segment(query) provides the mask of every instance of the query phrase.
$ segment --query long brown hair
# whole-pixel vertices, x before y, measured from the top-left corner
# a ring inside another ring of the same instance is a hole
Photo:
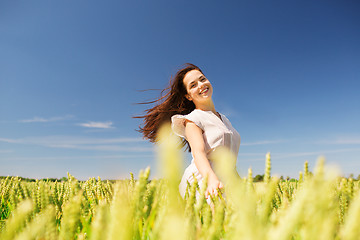
[[[139,126],[138,131],[142,133],[144,138],[150,140],[150,142],[155,142],[157,133],[161,125],[167,122],[170,122],[171,116],[178,114],[184,115],[188,114],[195,109],[194,103],[186,98],[187,91],[184,85],[183,80],[186,74],[187,73],[192,70],[197,70],[203,73],[200,68],[190,63],[185,63],[183,68],[179,69],[174,77],[170,79],[169,86],[161,91],[161,96],[153,101],[145,102],[139,104],[151,104],[155,103],[156,105],[149,109],[145,110],[145,115],[133,117],[136,118],[143,118],[143,127]],[[185,139],[182,139],[183,146],[187,145],[187,148],[191,151],[190,147],[188,143]]]

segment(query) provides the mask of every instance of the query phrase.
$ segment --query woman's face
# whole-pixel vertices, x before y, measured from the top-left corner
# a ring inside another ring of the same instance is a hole
[[[213,89],[211,84],[207,78],[198,70],[192,70],[187,73],[186,74],[183,80],[184,85],[188,93],[184,96],[189,100],[194,102],[193,103],[197,106],[198,103],[207,102],[205,101],[211,100]]]

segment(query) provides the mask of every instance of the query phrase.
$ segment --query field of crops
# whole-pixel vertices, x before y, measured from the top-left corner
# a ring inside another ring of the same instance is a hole
[[[319,159],[312,175],[309,171],[306,163],[298,181],[280,180],[270,175],[270,155],[267,155],[264,182],[253,183],[251,168],[247,177],[238,178],[229,165],[234,158],[227,151],[218,151],[216,159],[219,173],[228,178],[223,197],[212,197],[210,205],[206,201],[203,186],[191,185],[184,201],[179,195],[178,186],[182,159],[177,152],[175,139],[168,137],[160,145],[159,157],[165,178],[149,181],[150,169],[141,171],[137,179],[120,180],[114,183],[93,178],[86,181],[80,181],[68,174],[68,180],[61,182],[50,182],[46,181],[26,182],[14,177],[1,180],[0,185],[1,202],[0,219],[0,240],[17,239],[195,239],[325,239],[360,239],[360,200],[359,181],[339,177],[335,170],[327,168],[323,159]]]

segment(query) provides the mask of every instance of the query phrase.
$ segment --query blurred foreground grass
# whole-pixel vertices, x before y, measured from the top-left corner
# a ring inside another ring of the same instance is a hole
[[[231,168],[234,157],[226,151],[220,149],[215,156],[218,173],[227,178],[225,190],[226,198],[213,197],[210,206],[204,196],[205,187],[195,184],[189,187],[189,191],[184,200],[179,196],[178,188],[182,160],[178,153],[178,139],[169,132],[169,128],[165,127],[162,131],[159,147],[159,162],[166,178],[149,181],[150,169],[141,170],[137,181],[131,174],[131,179],[111,182],[93,178],[86,181],[79,181],[69,174],[66,182],[49,182],[45,181],[27,182],[15,177],[0,180],[1,205],[0,214],[0,239],[127,239],[291,239],[360,239],[360,199],[359,182],[352,179],[341,178],[335,170],[327,168],[322,158],[319,159],[313,175],[309,173],[307,163],[297,181],[284,181],[271,176],[271,165],[270,154],[266,156],[265,182],[253,183],[251,168],[246,178],[238,178]]]

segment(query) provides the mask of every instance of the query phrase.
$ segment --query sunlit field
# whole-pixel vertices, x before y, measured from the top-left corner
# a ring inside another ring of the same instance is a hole
[[[299,177],[296,181],[281,180],[271,175],[271,163],[270,154],[264,155],[265,164],[264,181],[254,183],[251,168],[246,177],[238,178],[230,166],[233,158],[227,151],[219,149],[215,159],[218,172],[227,179],[224,191],[220,192],[219,197],[212,197],[208,203],[204,195],[206,182],[189,186],[189,191],[184,200],[179,195],[178,186],[182,172],[180,172],[182,159],[177,151],[178,140],[164,129],[159,146],[159,163],[166,178],[149,180],[150,169],[142,170],[135,179],[131,173],[130,179],[109,182],[91,178],[86,181],[79,181],[69,174],[66,181],[54,182],[44,180],[32,182],[24,181],[17,177],[9,177],[0,181],[1,204],[0,217],[0,240],[15,239],[195,239],[333,239],[360,239],[360,199],[359,182],[350,178],[342,178],[336,170],[327,167],[323,158],[319,158],[317,164],[310,173],[307,163],[299,167]]]

